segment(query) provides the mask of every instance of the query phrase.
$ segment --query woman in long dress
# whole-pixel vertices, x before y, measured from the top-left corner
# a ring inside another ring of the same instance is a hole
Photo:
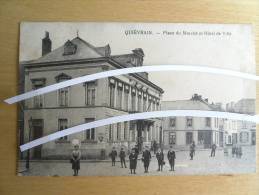
[[[76,145],[73,147],[75,148],[72,153],[71,156],[71,157],[73,161],[72,165],[72,169],[74,169],[74,175],[72,176],[78,176],[78,170],[80,170],[80,165],[81,151],[80,152],[79,147],[80,146]]]

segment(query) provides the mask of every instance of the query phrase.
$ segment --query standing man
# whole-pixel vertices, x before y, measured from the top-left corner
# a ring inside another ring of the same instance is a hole
[[[193,160],[194,148],[192,143],[190,146],[190,155],[191,159],[189,160]]]
[[[115,148],[114,146],[109,156],[111,157],[112,161],[112,166],[115,166],[115,159],[117,155],[117,150],[116,152]]]
[[[158,153],[157,151],[156,156],[158,163],[158,170],[156,171],[162,171],[162,170],[164,163],[164,155],[162,151],[161,152],[161,148],[158,148]],[[161,170],[160,168],[161,166]]]
[[[214,158],[215,156],[215,151],[217,147],[215,143],[213,141],[212,147],[211,156],[209,157],[212,157],[212,154]]]
[[[135,170],[137,165],[137,161],[138,155],[136,153],[134,148],[133,147],[131,154],[129,156],[130,161],[130,165],[131,175],[133,170],[134,170],[134,174],[136,174]]]
[[[121,162],[121,168],[123,168],[123,164],[124,162],[124,167],[127,168],[126,166],[125,159],[126,155],[124,150],[123,149],[122,147],[121,150],[119,154],[119,155]]]
[[[169,171],[174,171],[175,160],[176,158],[175,151],[173,150],[173,146],[170,146],[170,151],[169,149],[167,156],[169,161],[170,167],[171,165],[171,170]]]
[[[144,164],[145,172],[143,173],[148,173],[148,169],[151,159],[151,154],[149,150],[148,151],[148,146],[145,146],[145,151],[144,151],[142,156],[142,160]]]

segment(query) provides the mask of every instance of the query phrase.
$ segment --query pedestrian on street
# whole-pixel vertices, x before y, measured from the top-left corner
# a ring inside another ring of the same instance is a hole
[[[237,153],[236,151],[237,155],[237,158],[241,158],[242,154],[242,149],[240,145],[237,149]]]
[[[171,170],[169,171],[174,171],[175,160],[176,158],[175,151],[173,150],[173,146],[170,146],[170,150],[168,152],[167,157],[169,161],[170,167],[171,165]]]
[[[138,155],[136,153],[134,148],[133,147],[131,154],[129,155],[130,163],[130,167],[131,173],[132,175],[132,170],[134,170],[134,174],[136,174],[135,170],[137,165],[137,161]]]
[[[111,157],[112,161],[112,166],[115,166],[115,160],[117,156],[117,150],[116,152],[115,148],[114,146],[110,154],[108,155]]]
[[[162,151],[161,152],[161,148],[158,148],[158,150],[156,154],[156,157],[158,161],[158,170],[156,171],[162,171],[162,170],[164,163],[164,155]]]
[[[228,156],[228,146],[227,148],[226,144],[224,144],[224,156]]]
[[[193,155],[195,155],[195,149],[196,145],[194,140],[192,141],[193,151]]]
[[[123,164],[124,162],[124,167],[127,168],[126,165],[125,159],[126,155],[124,150],[123,149],[122,147],[121,150],[119,154],[119,155],[121,162],[121,168],[123,168]]]
[[[191,144],[190,147],[190,155],[191,159],[189,160],[193,160],[193,156],[194,150],[193,144]]]
[[[72,163],[72,168],[74,171],[74,175],[72,176],[78,176],[78,170],[80,170],[80,165],[81,151],[80,152],[79,147],[80,146],[76,145],[73,147],[75,148],[72,152],[71,157],[73,162]]]
[[[139,153],[139,150],[138,145],[135,145],[135,152],[138,156]]]
[[[148,151],[148,146],[145,146],[145,150],[142,155],[142,161],[144,164],[145,172],[143,173],[148,173],[148,170],[151,159],[151,154],[149,150]]]
[[[233,145],[232,150],[232,157],[235,157],[236,153],[236,149],[237,149],[235,145]]]
[[[217,147],[215,143],[213,141],[212,147],[211,156],[210,157],[212,157],[212,156],[215,157],[215,152]]]
[[[154,151],[154,154],[156,154],[157,150],[157,143],[154,139],[153,147]]]

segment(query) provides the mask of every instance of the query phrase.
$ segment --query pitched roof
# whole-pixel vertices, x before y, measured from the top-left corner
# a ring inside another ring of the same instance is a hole
[[[75,44],[77,46],[76,51],[74,54],[70,55],[63,55],[64,53],[64,45],[63,45],[47,54],[36,60],[30,62],[33,63],[40,63],[58,61],[62,61],[73,60],[82,59],[95,58],[104,57],[105,55],[102,51],[102,50],[106,50],[99,47],[97,48],[93,46],[87,42],[78,37],[70,41]]]
[[[208,111],[213,109],[208,105],[203,102],[196,100],[178,100],[176,101],[163,101],[162,104],[162,110],[203,110]]]

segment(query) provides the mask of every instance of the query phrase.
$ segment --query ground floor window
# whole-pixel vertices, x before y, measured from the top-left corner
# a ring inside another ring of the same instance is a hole
[[[240,133],[240,142],[244,142],[243,143],[250,141],[249,140],[248,132],[244,132]]]
[[[205,136],[205,132],[201,131],[203,132],[198,132],[198,145],[203,145],[204,144]]]
[[[186,144],[191,144],[193,140],[193,133],[191,132],[186,132]]]
[[[64,130],[68,128],[68,119],[59,119],[58,122],[59,127],[59,131],[60,131]],[[63,137],[58,138],[61,140],[67,140],[67,136],[65,136]]]
[[[169,144],[176,144],[176,133],[174,132],[169,132]]]
[[[231,144],[231,136],[229,134],[228,139],[228,143]]]
[[[95,128],[90,128],[92,129],[87,129],[86,132],[86,140],[94,140],[95,138]],[[85,118],[85,123],[87,123],[91,122],[95,120],[94,118]]]

